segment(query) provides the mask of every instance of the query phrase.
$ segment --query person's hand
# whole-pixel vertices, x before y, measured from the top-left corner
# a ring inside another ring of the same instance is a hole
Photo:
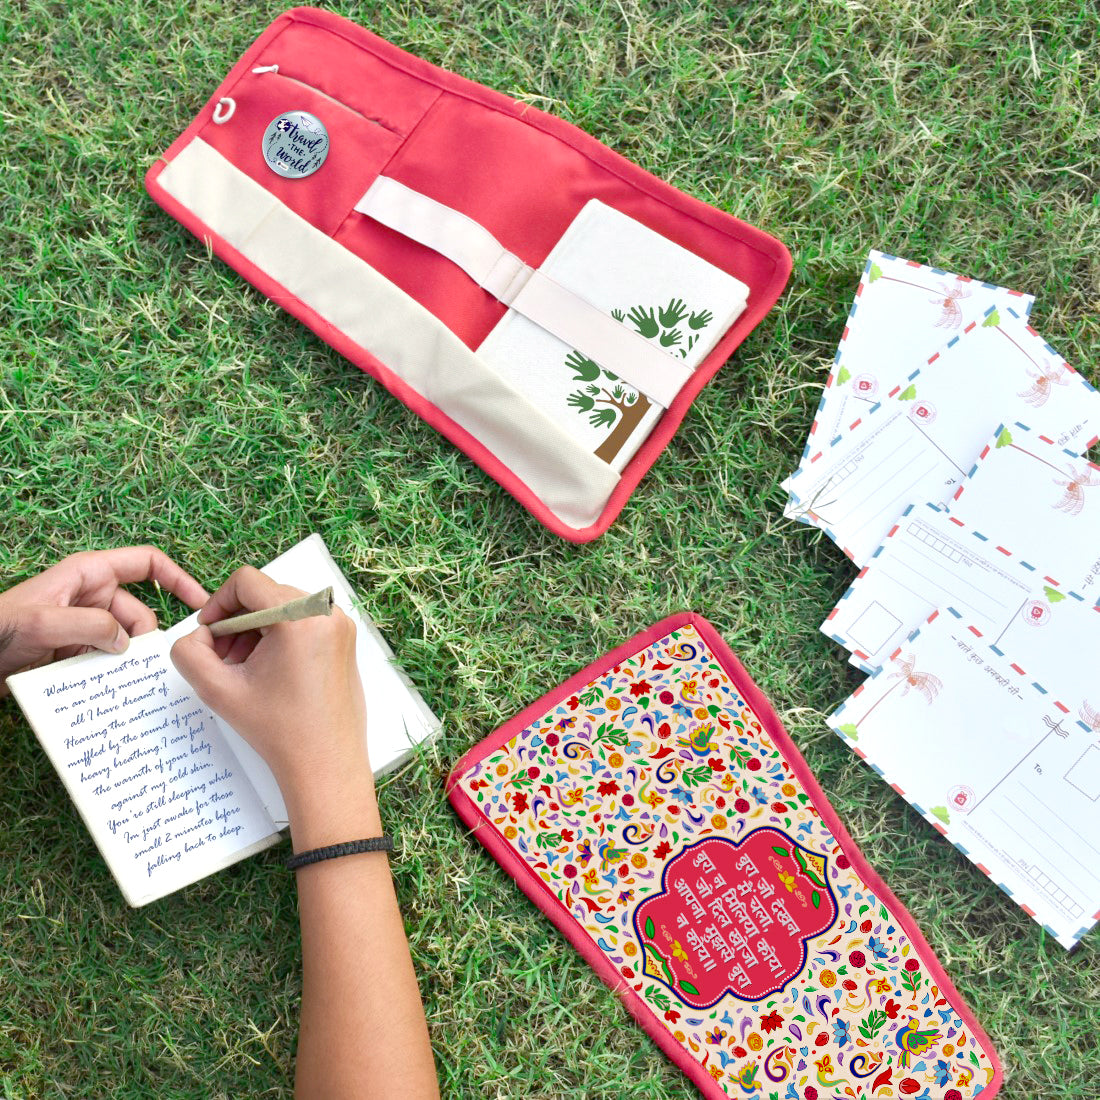
[[[161,551],[149,545],[73,554],[40,574],[0,594],[0,695],[6,694],[5,678],[19,671],[94,649],[118,653],[126,650],[130,638],[157,628],[155,613],[122,586],[152,580],[194,609],[203,607],[208,597],[202,586]]]
[[[366,715],[362,688],[356,663],[354,623],[336,607],[330,616],[319,616],[214,640],[207,625],[244,612],[266,609],[305,594],[298,589],[278,584],[252,567],[237,570],[199,613],[200,628],[175,642],[171,655],[175,665],[203,701],[240,733],[268,762],[292,814],[306,802],[315,807],[337,793],[350,778],[370,779],[365,736]]]
[[[266,759],[285,799],[295,852],[301,852],[380,835],[382,829],[366,747],[366,711],[356,660],[354,623],[340,611],[215,640],[208,625],[232,615],[270,608],[305,594],[247,567],[235,572],[200,613],[198,629],[174,643],[170,657],[204,703],[236,729]],[[297,872],[303,960],[303,984],[295,1095],[332,1097],[390,1095],[438,1098],[434,1064],[422,1006],[386,856],[376,852],[314,862]]]

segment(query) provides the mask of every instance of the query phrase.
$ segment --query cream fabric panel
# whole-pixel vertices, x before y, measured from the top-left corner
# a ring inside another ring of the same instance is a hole
[[[491,369],[424,308],[363,261],[297,215],[201,139],[195,138],[172,160],[157,179],[162,188],[264,272],[386,366],[488,448],[526,484],[562,522],[579,529],[596,521],[619,477],[607,464],[585,450]]]
[[[693,373],[682,360],[650,342],[542,272],[531,268],[503,247],[482,225],[465,215],[393,179],[379,175],[353,209],[445,255],[488,292],[562,341],[604,367],[666,409]]]

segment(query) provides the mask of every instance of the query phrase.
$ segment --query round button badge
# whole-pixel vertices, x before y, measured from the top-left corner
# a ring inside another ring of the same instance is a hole
[[[323,165],[328,153],[330,142],[326,128],[320,120],[311,114],[298,110],[281,113],[267,127],[264,135],[262,148],[265,161],[274,172],[285,178],[302,178],[312,175]]]

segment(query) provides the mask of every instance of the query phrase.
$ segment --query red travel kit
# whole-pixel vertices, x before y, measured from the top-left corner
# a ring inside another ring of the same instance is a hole
[[[151,196],[244,277],[441,432],[554,532],[578,543],[603,534],[670,438],[701,388],[777,300],[790,272],[790,255],[774,238],[669,186],[563,120],[427,63],[332,13],[297,8],[279,17],[242,57],[183,134],[150,169],[145,180]]]

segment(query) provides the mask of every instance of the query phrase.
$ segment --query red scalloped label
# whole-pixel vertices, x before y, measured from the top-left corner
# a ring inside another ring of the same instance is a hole
[[[827,857],[802,847],[783,831],[769,827],[756,829],[740,841],[714,837],[686,847],[665,865],[661,891],[641,904],[634,914],[634,927],[644,954],[644,973],[662,982],[680,1001],[696,1009],[709,1008],[728,993],[747,1001],[756,1001],[783,988],[805,969],[807,954],[806,942],[834,925],[839,911],[827,878]]]

